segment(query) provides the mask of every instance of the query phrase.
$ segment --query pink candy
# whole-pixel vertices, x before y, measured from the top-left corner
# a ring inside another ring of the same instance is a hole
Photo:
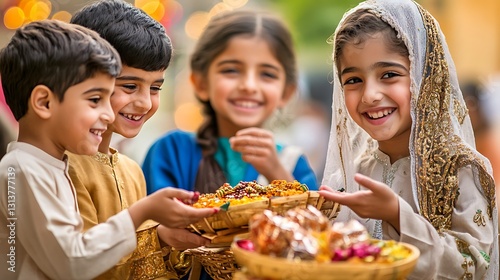
[[[244,239],[236,241],[238,246],[243,249],[247,250],[248,251],[253,251],[255,250],[254,245],[252,241],[247,239]]]
[[[358,243],[349,248],[344,249],[338,248],[334,250],[334,254],[331,261],[344,261],[350,258],[355,257],[362,259],[371,256],[375,257],[379,255],[381,251],[380,247],[373,245],[365,243]]]

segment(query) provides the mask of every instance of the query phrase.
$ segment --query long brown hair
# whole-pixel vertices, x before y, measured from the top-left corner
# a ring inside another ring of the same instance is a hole
[[[230,40],[236,36],[246,35],[257,36],[265,40],[278,61],[281,63],[285,71],[286,79],[286,84],[296,86],[297,82],[297,74],[295,52],[291,34],[283,22],[276,17],[268,14],[252,11],[246,11],[241,10],[223,13],[211,19],[197,43],[191,56],[190,64],[192,72],[197,74],[202,77],[206,77],[210,66],[214,59],[225,50]],[[201,181],[205,184],[209,183],[219,186],[225,181],[224,175],[217,178],[212,176],[223,173],[214,161],[213,156],[217,150],[218,146],[217,142],[219,131],[216,121],[216,113],[208,101],[199,100],[203,105],[204,122],[197,131],[197,141],[202,148],[204,156],[199,168],[197,181]],[[207,192],[206,186],[203,190],[198,191]]]

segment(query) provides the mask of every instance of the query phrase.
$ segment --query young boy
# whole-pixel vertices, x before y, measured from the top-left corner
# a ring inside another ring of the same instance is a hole
[[[98,153],[91,156],[69,154],[69,173],[77,192],[78,204],[84,223],[84,229],[87,230],[125,209],[146,195],[146,184],[141,168],[136,162],[109,146],[113,132],[129,138],[134,137],[139,133],[143,125],[158,109],[161,87],[164,81],[164,74],[171,60],[172,50],[171,42],[162,25],[141,10],[121,0],[103,0],[84,7],[73,16],[71,22],[84,26],[97,32],[119,52],[123,65],[123,69],[116,79],[114,92],[111,98],[111,105],[116,115],[115,120],[102,135],[103,140],[99,146]],[[190,265],[179,263],[174,260],[181,258],[179,250],[170,254],[166,267],[163,261],[158,235],[160,235],[163,242],[178,249],[183,249],[202,246],[210,241],[184,229],[173,229],[160,226],[156,222],[148,221],[137,230],[137,241],[139,245],[132,255],[125,257],[112,269],[101,275],[99,279],[121,278],[146,279],[154,279],[160,277],[176,278],[186,273]],[[175,266],[181,268],[176,271]]]
[[[75,197],[75,191],[67,172],[66,150],[78,154],[95,154],[108,125],[115,117],[109,101],[114,88],[115,77],[122,71],[120,59],[114,48],[96,33],[83,27],[49,20],[31,23],[17,30],[10,42],[0,53],[0,74],[7,103],[19,124],[19,133],[17,141],[10,144],[7,153],[0,162],[0,218],[2,222],[0,229],[0,279],[90,279],[107,270],[136,247],[135,229],[150,218],[168,226],[182,228],[202,218],[213,214],[213,210],[192,208],[179,201],[192,199],[194,194],[173,189],[144,198],[129,208],[111,217],[106,221],[84,232]]]

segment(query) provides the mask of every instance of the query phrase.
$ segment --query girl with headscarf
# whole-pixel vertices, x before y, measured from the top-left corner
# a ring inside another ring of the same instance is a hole
[[[414,245],[421,251],[419,261],[409,279],[498,279],[497,209],[495,203],[495,188],[490,162],[475,149],[472,127],[458,83],[455,68],[444,37],[436,20],[418,4],[410,0],[367,0],[345,14],[332,38],[333,42],[334,80],[332,126],[323,183],[320,192],[324,197],[344,205],[336,220],[357,219],[365,225],[374,238],[396,240]]]

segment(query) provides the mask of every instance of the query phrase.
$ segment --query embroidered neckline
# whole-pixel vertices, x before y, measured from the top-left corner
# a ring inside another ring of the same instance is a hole
[[[381,151],[374,151],[373,154],[374,158],[381,164],[383,165],[383,182],[387,185],[392,188],[392,184],[395,177],[395,174],[404,160],[409,160],[410,156],[399,159],[391,165],[390,161],[388,156],[383,159],[377,154]]]
[[[117,165],[119,161],[119,157],[118,156],[119,154],[117,150],[113,148],[110,147],[111,156],[110,156],[107,154],[99,152],[96,154],[92,156],[92,158],[99,162],[112,168]]]
[[[388,156],[379,150],[375,150],[373,153],[374,158],[381,164],[383,165],[383,182],[391,188],[392,188],[392,184],[396,173],[401,165],[405,161],[409,161],[411,157],[404,157],[398,160],[391,165],[389,156]],[[373,232],[372,236],[377,239],[383,239],[382,220],[375,220],[374,232]],[[383,157],[382,159],[379,155],[379,152]]]

